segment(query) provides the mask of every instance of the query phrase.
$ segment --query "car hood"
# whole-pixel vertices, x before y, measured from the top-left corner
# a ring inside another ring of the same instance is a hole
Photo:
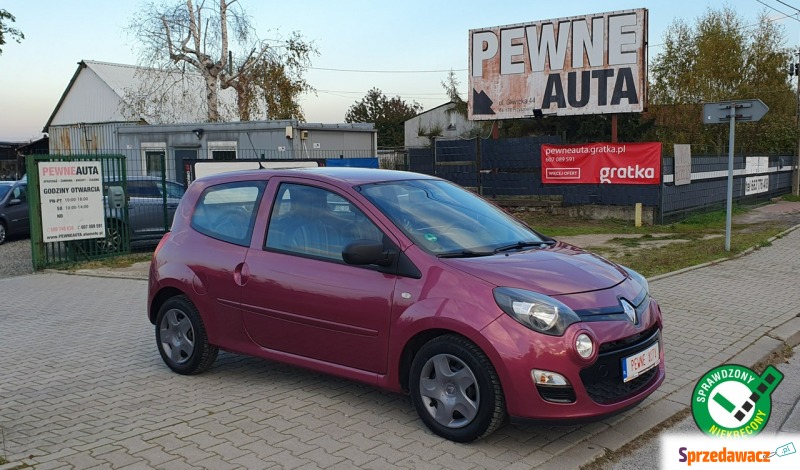
[[[445,264],[498,286],[521,288],[548,295],[564,295],[610,288],[624,281],[627,275],[622,268],[598,256],[571,245],[559,242],[551,247],[481,257],[440,259]]]

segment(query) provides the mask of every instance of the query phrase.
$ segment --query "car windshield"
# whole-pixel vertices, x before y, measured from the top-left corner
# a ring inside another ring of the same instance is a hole
[[[470,192],[448,182],[439,180],[407,180],[363,185],[359,187],[360,192],[376,206],[416,244],[424,249],[441,257],[464,257],[490,255],[502,251],[540,246],[550,242],[504,212]]]

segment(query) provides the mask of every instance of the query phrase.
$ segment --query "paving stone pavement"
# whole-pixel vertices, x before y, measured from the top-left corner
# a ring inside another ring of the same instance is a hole
[[[619,447],[687,406],[691,385],[708,369],[732,358],[776,326],[800,315],[796,278],[800,268],[800,230],[795,230],[773,243],[742,258],[654,280],[650,288],[664,309],[667,379],[661,389],[635,409],[600,422],[579,426],[506,426],[484,440],[466,445],[445,441],[425,430],[408,398],[360,384],[262,360],[222,353],[214,367],[204,375],[185,377],[169,372],[156,351],[153,328],[145,316],[146,285],[145,281],[50,273],[0,279],[0,429],[0,457],[39,469],[338,468],[575,468]]]

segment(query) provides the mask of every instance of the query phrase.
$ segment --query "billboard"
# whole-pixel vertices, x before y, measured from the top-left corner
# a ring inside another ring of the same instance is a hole
[[[636,9],[470,30],[469,35],[469,95],[468,114],[470,120],[488,120],[522,118],[546,115],[569,115],[642,112],[646,101],[647,9]]]
[[[542,169],[542,184],[597,184],[601,183],[620,184],[661,184],[661,143],[593,143],[591,144],[565,145],[548,145],[544,143],[541,147]]]

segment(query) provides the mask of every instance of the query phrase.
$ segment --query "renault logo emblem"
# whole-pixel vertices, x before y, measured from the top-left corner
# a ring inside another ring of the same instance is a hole
[[[636,314],[635,308],[630,304],[630,302],[625,299],[620,299],[620,302],[627,317],[628,317],[632,324],[637,325],[638,321]]]

